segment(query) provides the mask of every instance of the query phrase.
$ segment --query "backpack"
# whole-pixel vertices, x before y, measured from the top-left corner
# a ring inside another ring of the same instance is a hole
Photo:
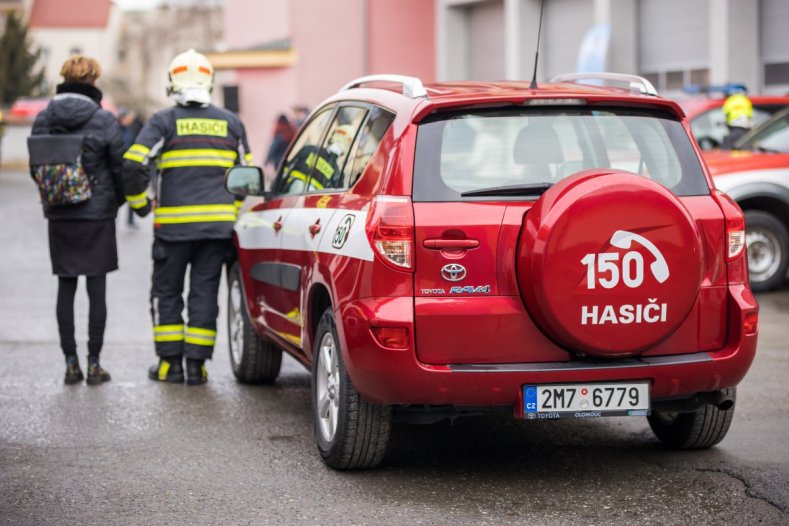
[[[72,205],[88,201],[92,196],[91,181],[82,164],[82,155],[84,140],[84,135],[34,135],[27,138],[31,174],[38,187],[43,202],[52,206]]]

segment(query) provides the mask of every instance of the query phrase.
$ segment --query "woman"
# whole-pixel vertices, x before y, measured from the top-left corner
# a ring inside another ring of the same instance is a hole
[[[266,157],[265,164],[272,170],[277,168],[288,146],[295,135],[296,130],[285,114],[280,114],[277,119],[274,130],[271,144]]]
[[[79,364],[74,333],[74,299],[79,275],[86,276],[89,305],[87,384],[97,385],[110,380],[110,375],[99,363],[106,320],[106,274],[118,268],[115,232],[115,219],[119,204],[123,202],[121,171],[124,150],[120,127],[114,116],[100,107],[102,92],[94,86],[101,73],[100,66],[94,59],[81,56],[73,56],[64,63],[60,71],[65,81],[57,86],[56,95],[36,118],[32,130],[32,135],[62,134],[83,136],[82,165],[90,180],[92,197],[79,204],[54,206],[43,203],[44,213],[49,222],[49,244],[53,273],[58,276],[58,291],[56,312],[61,345],[66,361],[65,384],[73,384],[81,381],[84,376]]]

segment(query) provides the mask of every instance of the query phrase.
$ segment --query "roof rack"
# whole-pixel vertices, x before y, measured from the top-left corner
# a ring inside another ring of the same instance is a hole
[[[635,93],[656,96],[659,94],[650,81],[640,76],[628,74],[603,72],[589,72],[587,73],[574,73],[561,75],[554,77],[550,80],[551,83],[572,82],[578,82],[582,80],[605,80],[628,83],[631,92]]]
[[[375,82],[388,82],[402,84],[403,88],[403,95],[410,98],[427,97],[427,92],[419,78],[409,76],[390,74],[377,74],[358,78],[346,84],[339,90],[340,92],[356,88],[368,83]]]

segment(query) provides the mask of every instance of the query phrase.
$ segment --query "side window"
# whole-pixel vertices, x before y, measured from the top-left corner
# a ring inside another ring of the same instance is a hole
[[[382,138],[395,118],[393,114],[385,110],[376,107],[371,112],[361,131],[351,158],[346,164],[343,174],[343,188],[349,188],[354,185],[363,172],[377,148]]]
[[[296,194],[305,193],[312,170],[316,163],[319,147],[330,118],[333,112],[333,108],[327,108],[313,118],[310,122],[306,124],[282,166],[277,182],[276,189],[276,194]]]
[[[307,192],[318,192],[343,188],[343,179],[342,174],[358,132],[367,113],[366,109],[353,106],[344,106],[339,108],[316,158],[311,162],[314,164]]]

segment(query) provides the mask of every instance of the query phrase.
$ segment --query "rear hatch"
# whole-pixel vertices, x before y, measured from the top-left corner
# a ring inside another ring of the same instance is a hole
[[[418,359],[429,364],[548,362],[590,357],[611,359],[639,355],[680,354],[720,348],[724,344],[726,315],[725,223],[719,206],[711,196],[700,162],[679,117],[666,111],[595,105],[550,106],[448,111],[428,116],[418,127],[413,192],[416,241],[415,256],[415,334]]]

